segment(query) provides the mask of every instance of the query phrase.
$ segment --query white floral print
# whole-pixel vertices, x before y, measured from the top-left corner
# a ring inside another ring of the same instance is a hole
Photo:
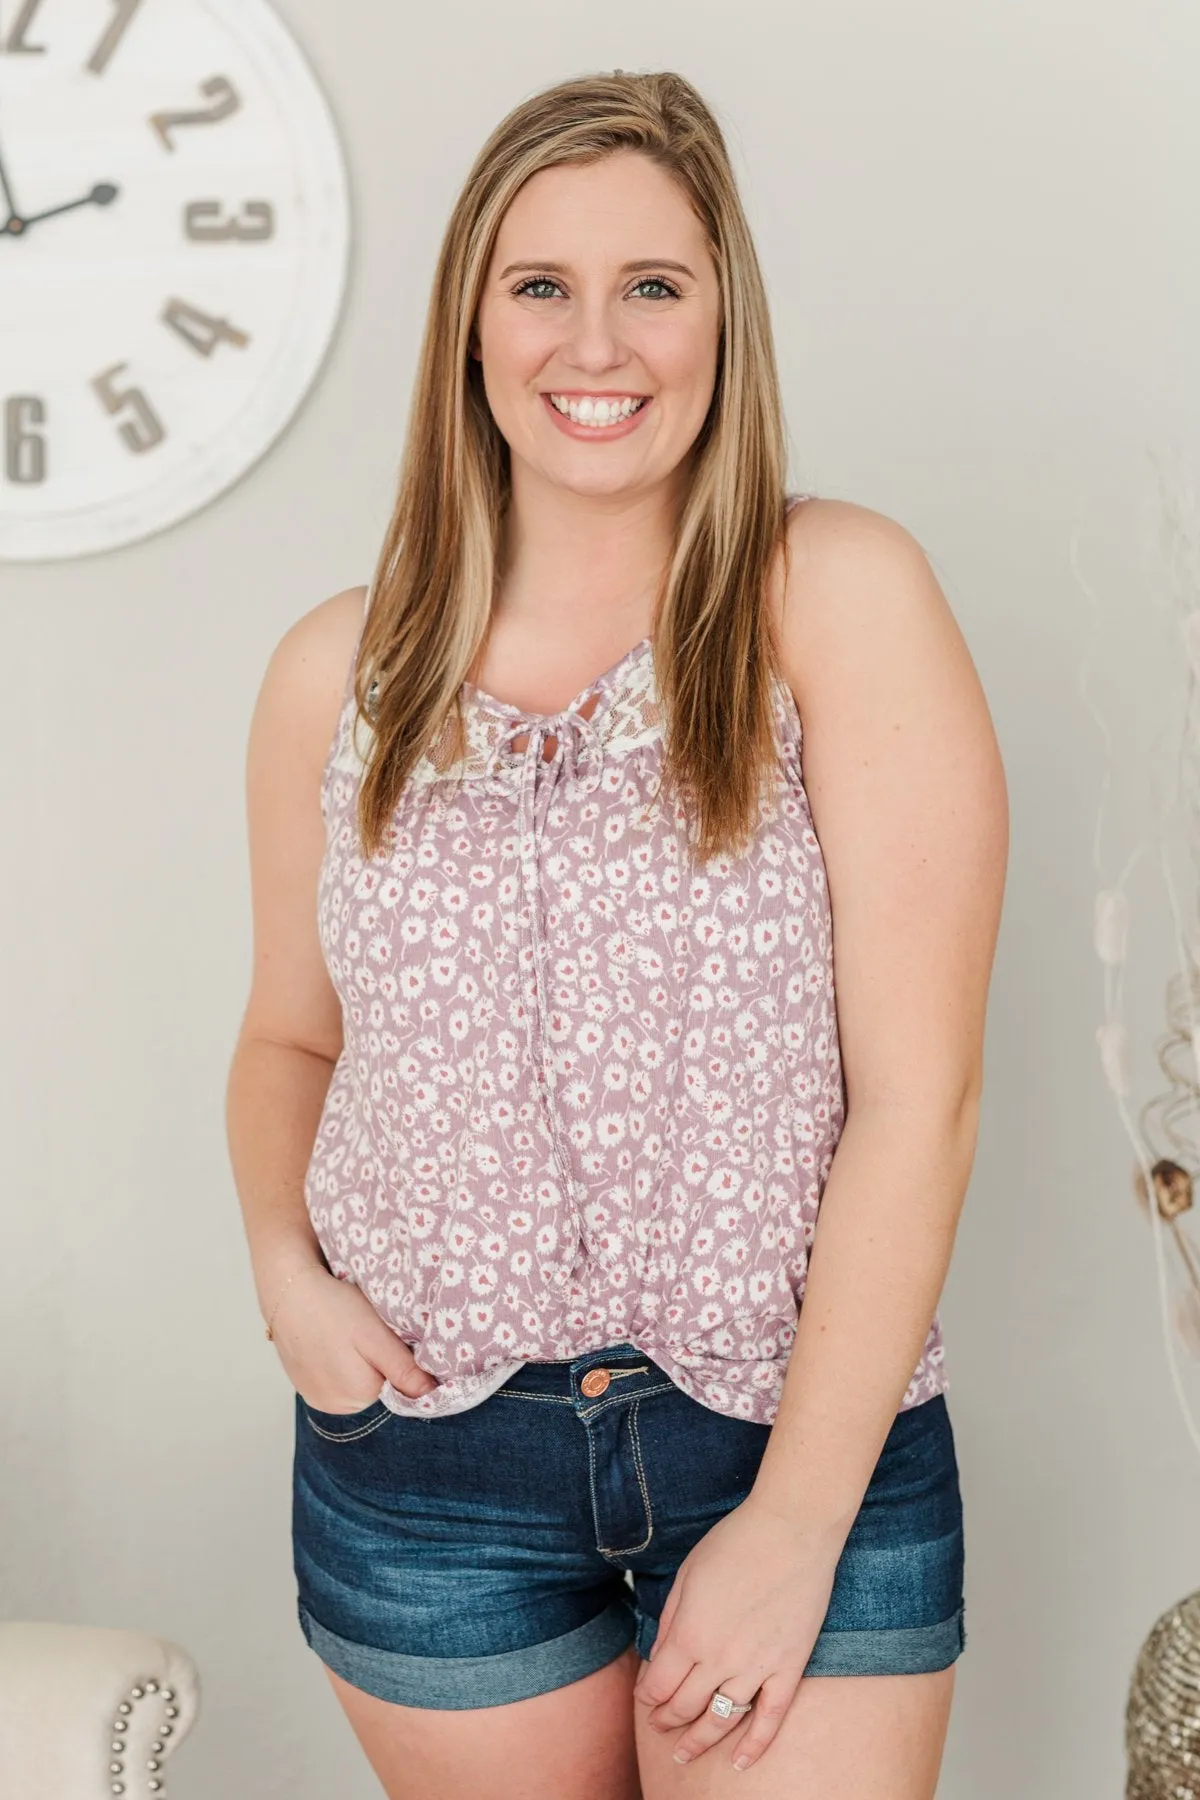
[[[464,684],[468,753],[451,765],[445,738],[413,770],[380,855],[364,862],[354,819],[370,723],[357,714],[350,680],[321,787],[327,838],[316,903],[322,949],[343,1010],[344,1036],[307,1171],[305,1201],[330,1269],[357,1285],[440,1385],[415,1400],[386,1383],[384,1401],[399,1415],[438,1416],[478,1404],[528,1359],[564,1358],[630,1339],[696,1401],[732,1417],[770,1425],[776,1415],[824,1186],[846,1115],[832,977],[832,929],[825,870],[801,775],[802,725],[790,690],[776,678],[777,776],[749,851],[690,866],[683,813],[656,792],[663,743],[650,640],[643,639],[556,715],[531,715]],[[941,1323],[936,1313],[902,1409],[947,1389]]]

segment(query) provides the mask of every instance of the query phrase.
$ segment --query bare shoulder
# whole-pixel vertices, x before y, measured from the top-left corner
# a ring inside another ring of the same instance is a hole
[[[273,654],[268,671],[279,683],[318,700],[322,696],[335,699],[343,693],[350,662],[363,623],[366,588],[359,586],[339,592],[310,609],[288,628]]]
[[[783,674],[796,699],[804,736],[805,781],[814,810],[831,824],[833,811],[846,809],[869,769],[900,773],[927,798],[942,792],[949,806],[954,775],[976,781],[969,804],[1003,810],[1003,781],[994,729],[982,684],[960,627],[919,540],[900,523],[863,505],[816,497],[794,508],[789,516],[787,573],[777,568],[771,588],[771,618]]]
[[[812,500],[794,509],[788,521],[789,570],[775,583],[773,623],[783,673],[796,698],[803,732],[803,780],[825,865],[832,916],[838,1027],[850,1109],[877,1103],[959,1122],[979,1092],[984,1014],[1004,887],[1008,842],[1008,804],[1002,761],[983,687],[957,621],[920,544],[906,528],[884,515],[848,502]]]
[[[901,523],[875,510],[850,501],[813,497],[793,508],[788,518],[786,569],[780,566],[771,587],[772,620],[787,678],[802,688],[816,671],[815,660],[845,649],[857,636],[891,628],[902,632],[916,614],[941,614],[946,625],[953,625],[949,607],[920,542]]]
[[[255,717],[255,733],[294,753],[299,752],[311,760],[323,756],[334,731],[348,680],[351,660],[363,624],[366,588],[359,586],[339,592],[310,609],[290,626],[273,651],[262,682]]]
[[[908,683],[916,692],[930,677],[978,684],[961,630],[922,545],[903,524],[873,509],[847,501],[815,497],[793,508],[787,523],[787,556],[778,560],[769,585],[769,611],[783,675],[790,686],[806,728],[835,710],[843,717],[849,699],[856,715],[877,701],[880,690]]]

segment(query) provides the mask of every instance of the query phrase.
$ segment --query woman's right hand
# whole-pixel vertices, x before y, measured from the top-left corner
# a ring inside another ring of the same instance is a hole
[[[438,1386],[438,1381],[418,1364],[410,1347],[392,1331],[360,1289],[319,1266],[280,1297],[273,1316],[272,1339],[293,1388],[316,1410],[332,1413],[361,1411],[377,1399],[384,1377],[399,1391],[414,1398]]]

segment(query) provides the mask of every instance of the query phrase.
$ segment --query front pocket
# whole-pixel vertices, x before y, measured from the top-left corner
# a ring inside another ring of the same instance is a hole
[[[380,1396],[366,1406],[351,1413],[329,1413],[313,1407],[301,1396],[297,1395],[310,1428],[320,1437],[333,1442],[354,1442],[370,1434],[385,1424],[394,1416]]]

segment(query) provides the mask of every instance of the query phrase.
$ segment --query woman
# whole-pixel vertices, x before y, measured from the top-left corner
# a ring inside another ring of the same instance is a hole
[[[319,604],[286,634],[267,669],[251,732],[248,781],[256,956],[228,1097],[231,1149],[264,1319],[295,1393],[294,1550],[302,1628],[391,1800],[658,1800],[669,1795],[926,1800],[934,1793],[963,1630],[963,1524],[938,1308],[977,1135],[985,1006],[1003,886],[1007,824],[1002,768],[980,683],[945,599],[908,531],[864,506],[784,494],[784,436],[763,284],[719,129],[697,93],[678,76],[617,74],[563,83],[516,108],[482,149],[453,212],[437,269],[394,516],[371,583]]]

